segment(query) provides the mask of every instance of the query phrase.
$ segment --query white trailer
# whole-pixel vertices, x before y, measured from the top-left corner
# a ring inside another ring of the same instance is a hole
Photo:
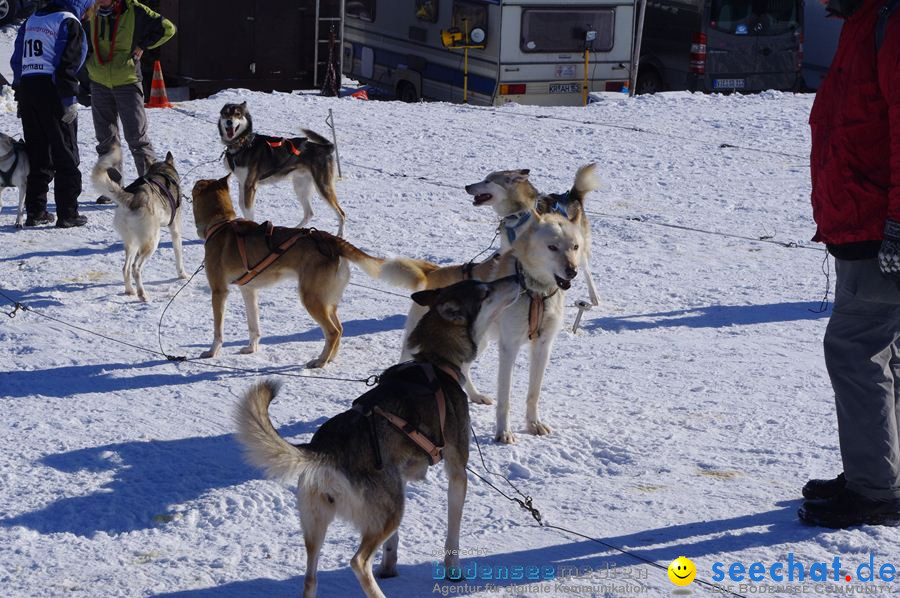
[[[483,46],[468,51],[468,102],[484,105],[498,105],[510,102],[546,105],[581,105],[585,86],[585,50],[588,54],[587,83],[588,91],[622,91],[630,77],[635,21],[635,0],[405,0],[346,0],[343,71],[350,77],[383,89],[406,102],[421,99],[463,102],[465,61],[463,49],[448,49],[442,44],[441,30],[457,29],[470,34],[467,44]]]

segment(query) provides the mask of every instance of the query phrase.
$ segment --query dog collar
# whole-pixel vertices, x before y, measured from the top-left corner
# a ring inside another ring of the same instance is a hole
[[[525,211],[507,216],[501,221],[501,227],[503,230],[509,243],[512,244],[518,236],[518,230],[530,220],[532,214],[531,211]]]

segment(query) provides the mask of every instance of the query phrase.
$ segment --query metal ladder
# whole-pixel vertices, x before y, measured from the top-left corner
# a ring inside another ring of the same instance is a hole
[[[335,34],[335,51],[337,62],[336,70],[337,77],[341,78],[343,55],[342,43],[344,32],[344,0],[316,0],[315,28],[316,42],[314,50],[314,73],[313,84],[316,89],[323,83],[328,64],[330,33],[333,27]]]

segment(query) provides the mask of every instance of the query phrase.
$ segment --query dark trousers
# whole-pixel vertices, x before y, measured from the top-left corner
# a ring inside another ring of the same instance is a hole
[[[77,201],[82,189],[79,152],[77,142],[77,120],[70,124],[64,124],[61,120],[64,111],[52,79],[48,76],[30,76],[22,79],[17,95],[22,121],[26,150],[30,165],[30,172],[27,180],[25,205],[27,213],[33,216],[39,215],[46,209],[49,184],[55,178],[54,193],[58,219],[67,219],[76,216],[78,212]]]

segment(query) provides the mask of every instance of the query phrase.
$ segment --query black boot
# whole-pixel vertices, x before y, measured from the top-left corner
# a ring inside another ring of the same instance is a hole
[[[48,213],[45,209],[41,214],[35,215],[28,214],[25,221],[25,227],[32,227],[47,224],[52,224],[56,218],[52,214]]]
[[[808,500],[829,499],[835,496],[846,487],[846,480],[843,472],[835,478],[827,480],[819,479],[812,479],[807,482],[802,490],[803,497]]]
[[[845,488],[831,499],[808,501],[798,510],[798,517],[807,524],[839,529],[863,525],[879,525],[896,526],[900,525],[900,499],[886,500],[872,500]]]
[[[87,218],[85,216],[77,214],[73,216],[68,218],[58,220],[56,224],[56,228],[68,228],[84,226],[87,222]]]
[[[108,204],[112,204],[113,200],[105,195],[101,195],[96,201],[96,204],[106,205]]]

